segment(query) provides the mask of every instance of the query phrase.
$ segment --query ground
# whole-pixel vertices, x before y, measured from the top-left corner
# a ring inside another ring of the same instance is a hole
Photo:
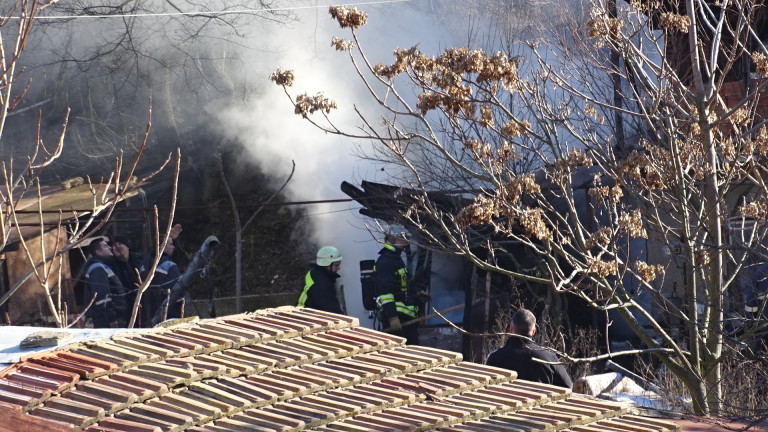
[[[676,423],[680,424],[683,431],[690,432],[729,432],[743,430],[748,425],[743,422],[729,422],[724,420],[720,420],[708,418],[694,417],[687,417],[686,419],[678,420],[672,420]],[[754,426],[748,430],[753,432],[764,431],[768,431],[768,423],[764,422],[762,424]]]

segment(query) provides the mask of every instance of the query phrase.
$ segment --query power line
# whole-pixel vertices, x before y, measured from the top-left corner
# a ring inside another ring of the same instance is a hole
[[[157,17],[190,16],[217,16],[241,14],[250,14],[272,12],[282,12],[300,10],[316,9],[327,8],[332,5],[315,5],[313,6],[300,6],[254,9],[223,10],[219,11],[198,11],[186,12],[182,11],[174,12],[152,13],[105,14],[81,15],[56,15],[48,16],[38,15],[33,19],[40,20],[81,19],[86,18],[134,18]],[[340,4],[339,6],[357,6],[409,2],[415,0],[380,0],[376,1]],[[0,17],[4,19],[19,19],[22,17],[14,16]]]
[[[346,212],[355,210],[359,210],[364,207],[357,207],[353,208],[348,208],[339,210],[323,212],[321,213],[315,213],[309,214],[303,215],[307,217],[319,216],[338,213]]]
[[[257,206],[272,207],[279,206],[308,205],[350,202],[355,200],[350,197],[345,199],[331,199],[319,200],[260,203],[256,203],[243,205],[238,204],[238,208],[252,207]],[[74,212],[83,214],[92,212],[94,209],[57,209],[55,210],[16,210],[15,213],[20,214],[35,214],[42,213],[46,214],[53,213],[59,213],[60,211],[65,214]],[[213,204],[211,205],[187,206],[175,206],[176,210],[196,210],[222,208],[231,209],[231,205],[219,204]],[[137,212],[152,211],[153,207],[116,207],[113,211],[124,212]],[[171,207],[158,207],[158,210],[165,210]]]

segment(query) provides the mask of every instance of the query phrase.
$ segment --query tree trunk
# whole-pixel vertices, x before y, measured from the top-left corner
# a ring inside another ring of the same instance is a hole
[[[704,357],[704,369],[706,373],[707,394],[709,413],[713,415],[719,415],[722,391],[721,384],[721,364],[719,360],[722,354],[723,332],[723,249],[721,213],[722,212],[717,179],[717,152],[711,131],[708,135],[709,141],[709,157],[712,171],[708,174],[706,192],[706,198],[710,243],[709,282],[707,286],[708,307],[705,327],[707,352]]]
[[[242,229],[238,223],[235,228],[235,244],[236,242],[235,259],[236,263],[235,270],[235,286],[236,308],[236,313],[240,313],[242,310],[242,267]]]

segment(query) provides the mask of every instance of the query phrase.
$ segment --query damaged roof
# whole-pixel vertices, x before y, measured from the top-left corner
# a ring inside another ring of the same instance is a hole
[[[435,430],[458,432],[483,431],[635,431],[648,432],[681,430],[675,423],[630,414],[628,406],[575,394],[564,388],[516,379],[516,372],[463,361],[461,354],[420,346],[406,346],[403,338],[361,327],[355,318],[308,309],[285,307],[119,334],[103,339],[82,342],[24,358],[0,372],[0,417],[13,412],[17,427],[27,419],[39,431],[41,423],[49,423],[52,430],[65,426],[88,431],[158,432],[163,431],[221,432],[228,431],[412,431]]]
[[[13,249],[13,245],[19,241],[19,231],[24,238],[39,236],[41,229],[41,221],[45,230],[53,229],[61,222],[65,223],[78,218],[89,215],[95,211],[99,213],[106,208],[101,204],[115,199],[114,184],[108,185],[101,183],[91,185],[78,177],[53,185],[40,186],[39,190],[34,188],[26,189],[17,187],[10,196],[10,201],[5,198],[0,202],[0,207],[4,213],[9,202],[13,202],[16,213],[16,218],[12,220],[13,230],[9,230],[5,248]],[[132,179],[132,189],[118,198],[123,200],[137,194],[139,183]]]
[[[366,181],[362,181],[361,189],[344,180],[341,185],[341,191],[361,205],[360,214],[376,219],[380,219],[391,223],[402,222],[400,215],[405,213],[416,204],[420,202],[425,193],[438,209],[453,213],[471,203],[471,199],[462,196],[468,193],[475,195],[480,191],[424,191]]]

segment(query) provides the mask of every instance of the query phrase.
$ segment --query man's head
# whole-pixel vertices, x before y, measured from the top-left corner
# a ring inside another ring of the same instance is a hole
[[[524,308],[519,308],[512,316],[510,328],[511,333],[529,337],[533,337],[536,332],[536,319],[532,312]]]
[[[113,255],[112,249],[104,239],[101,238],[94,240],[89,244],[88,249],[92,257],[93,256],[105,258],[114,256]]]
[[[115,236],[114,240],[111,243],[112,251],[115,258],[126,263],[129,259],[130,251],[131,246],[129,241],[125,237],[119,236]]]
[[[162,251],[162,253],[168,255],[169,257],[173,255],[173,253],[175,250],[175,246],[173,243],[172,239],[169,238],[164,247]]]
[[[404,231],[395,230],[397,231],[391,231],[385,235],[385,243],[386,243],[394,247],[400,251],[404,250],[409,244],[408,233]]]
[[[331,271],[335,273],[339,271],[342,258],[340,252],[336,247],[330,246],[324,246],[318,250],[316,258],[316,263],[318,266],[327,268]]]

